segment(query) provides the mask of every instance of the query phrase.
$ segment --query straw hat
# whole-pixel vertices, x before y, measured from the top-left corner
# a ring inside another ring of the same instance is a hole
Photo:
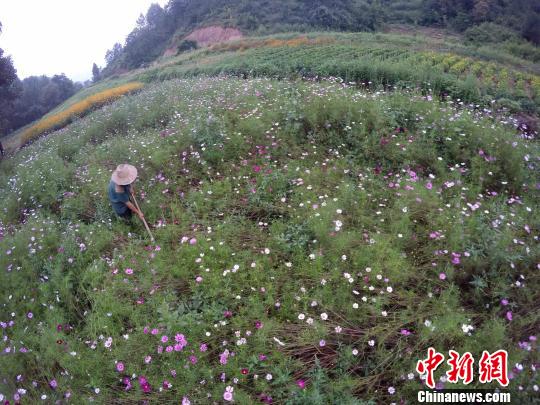
[[[120,164],[113,173],[111,177],[111,180],[118,185],[127,185],[133,183],[137,177],[137,168],[131,165],[127,164]]]

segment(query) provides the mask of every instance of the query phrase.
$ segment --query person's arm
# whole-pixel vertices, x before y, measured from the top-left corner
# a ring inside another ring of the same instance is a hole
[[[141,219],[145,217],[144,216],[142,212],[138,210],[134,204],[130,201],[128,201],[127,203],[126,201],[126,206],[133,212],[141,218]]]

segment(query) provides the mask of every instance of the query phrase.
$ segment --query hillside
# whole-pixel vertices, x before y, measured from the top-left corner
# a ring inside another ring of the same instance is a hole
[[[535,130],[523,122],[534,122],[538,104],[537,66],[522,58],[428,38],[387,34],[294,34],[243,39],[160,59],[152,66],[109,79],[67,101],[41,123],[51,121],[80,103],[142,80],[144,89],[70,117],[62,129],[37,137],[13,156],[0,162],[0,320],[4,336],[0,368],[0,396],[19,402],[128,403],[252,403],[321,404],[412,403],[425,381],[415,372],[417,361],[426,357],[428,347],[472,353],[478,362],[483,351],[508,350],[511,395],[526,403],[537,396],[538,267],[540,262],[538,199],[539,150]],[[114,217],[105,193],[112,169],[125,160],[138,167],[137,196],[157,240],[152,245],[138,220],[128,225]],[[453,388],[439,368],[436,373],[437,387]],[[477,375],[469,388],[499,387],[499,383],[480,384]]]
[[[399,0],[297,0],[170,0],[164,9],[154,3],[145,15],[141,15],[135,28],[127,38],[125,44],[116,44],[107,53],[107,65],[102,73],[106,76],[147,65],[164,53],[181,52],[191,49],[195,45],[189,36],[195,30],[207,27],[218,26],[238,30],[247,36],[296,31],[319,31],[323,30],[355,32],[364,31],[379,31],[389,24],[401,23],[411,25],[444,28],[464,34],[468,42],[479,45],[507,43],[509,49],[518,54],[538,52],[531,43],[540,44],[540,0],[518,0],[508,1],[486,0],[418,0],[406,2]]]

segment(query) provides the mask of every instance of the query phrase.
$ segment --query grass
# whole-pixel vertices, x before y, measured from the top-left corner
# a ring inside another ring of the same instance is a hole
[[[423,383],[414,368],[431,346],[447,355],[447,350],[470,351],[478,362],[482,351],[508,350],[511,394],[525,402],[535,399],[538,283],[538,145],[532,136],[519,131],[510,116],[436,98],[433,94],[412,90],[368,92],[335,79],[317,81],[202,77],[150,83],[140,93],[124,97],[37,141],[0,163],[0,319],[3,332],[0,391],[4,398],[27,402],[69,400],[78,403],[126,403],[221,402],[232,392],[235,403],[395,403],[412,400]],[[138,198],[158,242],[150,246],[141,223],[126,224],[115,219],[104,194],[113,168],[122,161],[139,167]],[[450,388],[442,368],[435,373],[438,384]],[[469,388],[485,388],[476,377]]]

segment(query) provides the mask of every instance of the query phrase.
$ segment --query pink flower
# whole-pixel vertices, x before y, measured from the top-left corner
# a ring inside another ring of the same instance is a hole
[[[452,261],[451,259],[452,264],[456,265],[460,264],[460,260],[461,254],[453,252],[451,253],[452,257]]]
[[[506,299],[502,299],[501,301],[501,305],[505,306],[508,305],[509,301]]]
[[[117,371],[122,372],[124,371],[124,367],[125,368],[123,363],[122,362],[118,362],[116,365],[116,367]]]
[[[408,336],[412,334],[409,330],[405,329],[403,329],[399,332],[403,335],[406,336]]]
[[[28,312],[27,317],[29,318],[27,319],[32,319],[33,317],[33,313],[32,312]]]
[[[134,274],[133,273],[133,269],[129,268],[125,269],[125,274],[130,275]]]
[[[197,239],[195,238],[191,238],[189,241],[190,245],[193,245],[197,243]]]
[[[192,364],[196,364],[197,362],[198,361],[196,356],[193,355],[189,357],[189,359]]]
[[[446,274],[444,273],[440,273],[439,276],[440,280],[445,280],[446,278]]]
[[[159,332],[160,331],[156,328],[154,328],[153,330],[152,328],[151,334],[153,335],[157,335]]]
[[[257,165],[254,165],[253,167],[253,171],[257,173],[259,173],[261,169],[261,167]]]
[[[204,343],[200,345],[200,352],[206,352],[208,348],[207,344]]]
[[[233,400],[233,392],[234,388],[232,386],[228,386],[227,385],[226,390],[223,395],[224,400],[229,402]]]
[[[55,389],[57,386],[57,381],[54,379],[50,381],[49,384],[51,388]]]
[[[171,345],[167,346],[165,350],[167,351],[165,352],[172,352],[174,350],[173,347],[174,346],[169,346]]]
[[[428,182],[426,185],[426,189],[431,190],[432,188],[433,187],[431,182]]]
[[[198,283],[200,283],[204,280],[203,279],[201,276],[197,276],[195,280],[197,284]]]
[[[263,323],[261,321],[257,320],[255,323],[256,330],[257,329],[261,329],[263,327]]]
[[[226,350],[224,352],[220,354],[220,364],[225,365],[227,364],[229,355],[230,353],[228,349],[224,349]]]
[[[168,342],[168,337],[165,335],[161,337],[161,342],[164,343]]]
[[[304,389],[306,385],[305,381],[303,380],[298,380],[296,383],[300,389]]]
[[[147,364],[151,363],[152,359],[153,358],[149,355],[145,357],[144,362]]]
[[[267,356],[263,354],[259,354],[258,359],[259,357],[259,361],[263,361],[267,359]]]
[[[319,347],[324,347],[326,345],[326,341],[324,340],[320,340],[319,345],[321,346]]]
[[[513,315],[511,311],[507,311],[506,313],[506,317],[508,321],[512,321],[513,317]]]
[[[145,328],[144,326],[143,332],[144,334],[148,334],[149,332],[149,328],[147,325]]]

